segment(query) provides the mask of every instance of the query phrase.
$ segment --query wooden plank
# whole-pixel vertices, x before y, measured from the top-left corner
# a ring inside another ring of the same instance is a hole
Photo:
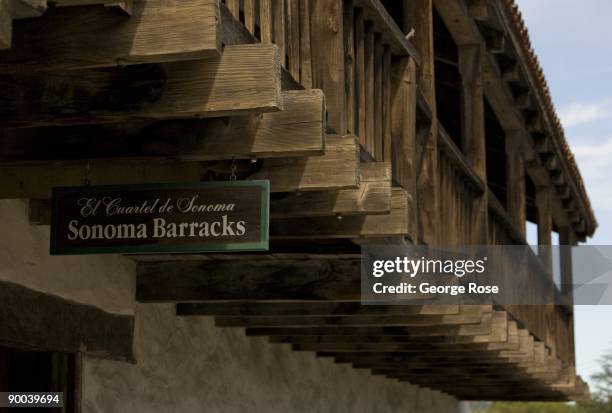
[[[310,0],[299,0],[300,30],[300,82],[304,88],[308,89],[312,88],[312,66],[310,20]]]
[[[327,135],[325,155],[305,158],[270,159],[264,162],[259,171],[249,176],[249,179],[269,179],[271,183],[271,191],[276,192],[311,191],[350,188],[357,188],[359,179],[358,172],[359,162],[357,145],[354,137],[350,135],[345,136]]]
[[[220,57],[202,61],[167,63],[158,66],[146,65],[131,66],[120,70],[86,70],[62,74],[19,75],[3,76],[0,82],[5,94],[0,103],[0,124],[6,126],[41,126],[61,124],[116,122],[134,118],[166,119],[171,118],[231,116],[282,110],[281,77],[278,50],[274,45],[254,45],[228,46]]]
[[[383,91],[382,96],[382,108],[381,106],[382,116],[382,160],[386,162],[392,162],[392,115],[392,98],[391,94],[392,74],[392,58],[390,48],[386,46],[384,47],[383,62],[382,87]],[[416,119],[415,121],[415,130],[416,128]]]
[[[325,95],[328,113],[328,124],[329,128],[339,134],[345,134],[347,130],[346,123],[345,100],[345,85],[343,27],[343,13],[342,0],[310,0],[311,16],[311,44],[317,46],[311,49],[312,61],[313,87],[322,89]]]
[[[359,137],[361,147],[366,147],[366,108],[367,104],[366,85],[366,77],[365,72],[366,68],[365,45],[365,24],[362,9],[355,9],[354,25],[355,47],[355,81],[357,114],[356,125],[357,129],[356,133]]]
[[[286,25],[285,2],[288,0],[276,0],[272,2],[272,22],[274,33],[273,41],[278,47],[281,60],[281,65],[286,68]]]
[[[2,0],[0,3],[0,50],[4,50],[10,48],[12,44],[12,15],[8,5],[8,0]]]
[[[221,119],[162,121],[140,127],[140,123],[37,128],[7,129],[0,131],[0,138],[3,144],[0,153],[0,164],[17,165],[39,165],[62,162],[79,162],[103,159],[119,159],[200,161],[223,159],[240,159],[322,155],[324,150],[324,96],[320,90],[288,91],[282,93],[284,111],[259,115],[235,117],[228,121]]]
[[[22,19],[38,17],[42,15],[47,9],[47,0],[4,0],[0,3],[6,3],[10,9],[10,13],[13,19]]]
[[[245,25],[247,29],[251,34],[255,35],[255,19],[256,15],[255,4],[255,0],[244,0],[244,9]]]
[[[389,164],[381,163],[368,163],[360,165],[360,178],[359,189],[346,189],[335,191],[308,192],[297,194],[288,194],[282,198],[272,200],[270,213],[272,218],[290,218],[301,217],[330,216],[334,217],[356,215],[388,214],[391,209],[391,173]]]
[[[351,0],[348,0],[344,2],[343,16],[345,61],[346,85],[346,104],[345,102],[347,121],[347,130],[358,136],[356,121],[356,92],[355,43],[354,8]]]
[[[551,249],[553,224],[552,211],[552,189],[547,187],[543,187],[541,188],[536,188],[537,225],[538,243],[538,255],[545,269],[552,275],[552,253]]]
[[[390,109],[391,125],[391,162],[393,166],[393,179],[407,191],[410,211],[410,237],[413,242],[418,242],[417,188],[416,141],[417,79],[417,70],[415,61],[404,57],[393,69],[392,75],[388,82],[392,84]]]
[[[374,93],[373,98],[374,124],[374,140],[373,151],[371,153],[377,161],[383,161],[383,86],[383,65],[384,51],[382,41],[382,37],[376,32],[374,40]]]
[[[376,31],[382,33],[385,38],[385,42],[391,45],[394,54],[401,56],[408,55],[414,58],[417,63],[420,62],[420,57],[419,52],[415,49],[402,31],[397,25],[393,17],[389,14],[380,0],[355,0],[355,6],[364,8],[366,18],[371,20],[375,23]]]
[[[365,33],[364,37],[365,47],[364,51],[365,55],[365,69],[364,73],[365,79],[365,118],[365,147],[371,156],[375,154],[375,103],[375,57],[374,34],[373,26],[371,22],[365,22]]]
[[[232,15],[236,20],[240,20],[240,0],[226,0],[226,4],[228,8],[228,9]]]
[[[522,131],[510,131],[506,133],[506,152],[507,160],[506,169],[507,191],[507,199],[506,208],[510,216],[511,221],[523,239],[526,237],[526,192],[525,169],[523,157],[521,151],[523,138]]]
[[[229,179],[231,161],[153,163],[146,161],[131,161],[107,161],[85,162],[81,164],[33,166],[29,167],[0,167],[0,175],[3,179],[0,183],[0,198],[48,199],[51,195],[51,188],[57,186],[82,186],[86,177],[94,185],[104,185],[200,181],[204,179],[225,180]],[[238,178],[251,180],[264,179],[271,180],[271,192],[320,191],[358,187],[358,149],[353,137],[339,137],[327,135],[328,143],[325,155],[302,158],[290,158],[270,159],[263,161],[261,165],[253,164],[249,161],[238,162]]]
[[[0,345],[10,347],[37,350],[47,350],[68,353],[82,352],[93,356],[126,361],[134,361],[133,346],[134,317],[129,315],[119,315],[106,312],[92,306],[72,302],[59,297],[35,291],[13,283],[0,282]]]
[[[360,238],[405,236],[408,232],[408,209],[406,192],[400,188],[392,188],[391,211],[388,215],[372,215],[339,217],[318,217],[310,218],[306,221],[302,219],[286,219],[276,220],[271,224],[270,231],[271,237],[283,239],[306,238],[330,239],[341,238]]]
[[[287,44],[289,64],[289,71],[295,79],[300,79],[300,23],[299,0],[287,0],[287,34],[288,40]]]
[[[200,262],[192,261],[170,262],[153,262],[139,263],[137,269],[137,284],[136,297],[139,302],[175,302],[251,300],[283,300],[287,301],[316,300],[359,300],[361,296],[360,285],[360,263],[358,259],[335,260],[288,260],[218,261]]]
[[[218,23],[219,19],[218,2],[213,0],[189,0],[177,3],[160,0],[137,0],[132,17],[122,16],[100,7],[70,8],[52,8],[39,18],[15,21],[13,45],[11,50],[0,53],[0,73],[19,73],[43,70],[48,71],[173,61],[199,59],[219,56],[221,49]]]
[[[261,43],[267,44],[272,43],[273,36],[272,15],[272,0],[260,0],[260,21]]]
[[[276,315],[297,316],[326,316],[330,315],[341,316],[372,315],[381,315],[388,314],[407,315],[426,314],[430,315],[455,314],[459,313],[459,306],[453,305],[420,305],[400,306],[364,305],[359,302],[341,302],[319,301],[305,302],[217,302],[195,303],[178,303],[176,312],[178,316],[238,316],[242,315],[251,316],[272,316]],[[289,332],[285,331],[279,334],[292,336],[290,328]],[[250,334],[247,330],[247,335],[269,335],[267,334]],[[271,333],[279,333],[274,328]]]

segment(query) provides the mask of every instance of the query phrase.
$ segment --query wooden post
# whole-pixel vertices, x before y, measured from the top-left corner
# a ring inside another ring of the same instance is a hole
[[[419,74],[419,86],[424,98],[431,108],[433,122],[423,148],[423,158],[417,180],[417,187],[419,226],[419,237],[425,244],[432,245],[439,243],[439,189],[437,173],[438,153],[437,142],[438,128],[436,117],[434,66],[433,33],[433,7],[432,0],[404,0],[404,32],[409,33],[413,28],[415,35],[411,40],[421,56],[421,64]]]
[[[486,156],[484,110],[484,94],[482,68],[484,57],[484,47],[480,44],[467,44],[459,46],[459,69],[462,80],[462,131],[463,151],[469,166],[486,185],[487,180],[486,171]],[[465,242],[483,245],[488,243],[488,209],[487,190],[482,195],[475,198],[471,225],[473,238]]]
[[[552,191],[550,187],[537,187],[536,192],[537,220],[538,230],[538,254],[546,270],[552,275],[552,256],[551,252],[553,219],[552,218]]]
[[[312,49],[312,65],[313,87],[324,90],[328,115],[328,127],[340,134],[346,133],[345,90],[344,47],[344,33],[342,0],[312,0],[310,4],[311,16],[311,43],[318,46]]]
[[[413,243],[418,243],[418,215],[416,207],[417,203],[416,170],[416,135],[417,131],[416,118],[417,94],[417,67],[415,61],[410,58],[404,58],[393,67],[392,87],[391,144],[391,159],[393,170],[393,178],[407,191],[409,199],[409,235]]]
[[[522,143],[523,141],[522,130],[506,131],[506,157],[507,161],[506,168],[507,200],[506,205],[507,211],[514,225],[524,239],[526,235],[526,195],[525,172],[524,160],[522,153]]]

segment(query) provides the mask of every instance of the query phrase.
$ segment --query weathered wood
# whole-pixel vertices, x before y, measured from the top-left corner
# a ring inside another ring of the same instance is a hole
[[[343,6],[344,48],[345,52],[344,59],[346,77],[345,78],[346,101],[345,105],[346,109],[347,125],[348,130],[358,136],[356,121],[357,104],[356,99],[356,72],[355,61],[356,59],[355,42],[354,8],[351,0],[345,0]]]
[[[9,8],[7,0],[2,0],[0,3],[0,50],[9,49],[12,43],[12,21],[13,17]]]
[[[261,43],[268,44],[272,43],[273,36],[272,15],[272,0],[260,0],[260,23]]]
[[[393,179],[407,191],[409,208],[410,208],[409,235],[412,241],[418,243],[417,189],[416,184],[417,173],[416,162],[416,138],[417,126],[416,121],[417,99],[417,70],[415,61],[405,57],[401,62],[396,64],[393,69],[392,78],[387,81],[392,84],[390,113],[391,121],[391,149],[390,153],[393,170]]]
[[[271,183],[271,191],[276,192],[311,191],[350,188],[357,188],[359,179],[358,172],[359,165],[358,148],[354,137],[350,135],[345,136],[327,135],[326,140],[325,154],[321,156],[315,156],[304,158],[269,159],[264,162],[259,171],[249,176],[249,179],[269,179]]]
[[[366,108],[367,104],[366,85],[366,59],[365,52],[366,48],[365,37],[365,25],[362,8],[354,10],[354,25],[355,47],[355,68],[356,120],[356,133],[359,137],[360,145],[366,148]]]
[[[365,68],[364,72],[365,80],[365,148],[372,157],[375,153],[375,115],[376,111],[375,98],[375,39],[373,26],[371,22],[365,22],[364,44],[365,62]]]
[[[255,0],[244,0],[244,9],[245,25],[247,29],[251,34],[255,34],[255,22],[256,12],[255,8],[256,2]]]
[[[311,43],[310,20],[310,0],[299,0],[300,30],[300,83],[307,89],[312,88],[312,62]]]
[[[220,180],[229,180],[231,161],[154,163],[143,161],[97,161],[62,166],[0,167],[0,175],[3,179],[0,183],[0,199],[13,198],[38,199],[46,199],[51,197],[51,188],[57,186],[81,186],[86,178],[94,185],[103,185],[141,183],[185,182],[215,179]],[[271,192],[280,192],[331,190],[358,187],[358,161],[357,147],[353,137],[337,137],[328,135],[329,142],[325,155],[302,158],[285,158],[264,160],[261,165],[254,165],[247,161],[238,165],[238,179],[267,179],[271,181]]]
[[[288,42],[287,42],[289,66],[289,71],[295,79],[300,79],[300,50],[301,46],[300,41],[300,21],[299,0],[287,0],[287,10],[286,14],[287,18],[287,34]]]
[[[336,217],[320,217],[310,218],[306,221],[302,219],[285,219],[277,220],[271,223],[270,232],[272,237],[284,239],[299,238],[316,238],[321,239],[332,238],[360,238],[405,236],[408,234],[409,218],[406,191],[400,188],[392,188],[391,211],[388,215],[376,215]]]
[[[382,42],[382,37],[376,32],[374,39],[374,92],[372,104],[374,120],[373,150],[370,154],[378,161],[383,161],[383,75],[383,60],[384,52]]]
[[[13,43],[11,50],[0,53],[0,73],[21,73],[25,71],[73,69],[198,59],[219,56],[221,49],[221,41],[218,27],[219,9],[217,0],[190,0],[177,3],[161,0],[137,0],[131,17],[119,15],[100,7],[68,8],[52,8],[39,18],[14,22]]]
[[[273,37],[274,43],[278,46],[281,59],[281,65],[286,68],[287,48],[286,40],[287,38],[286,34],[285,3],[288,0],[272,0],[272,24],[274,33]]]
[[[469,168],[486,184],[487,180],[486,167],[485,122],[483,82],[482,77],[482,69],[484,50],[481,44],[466,44],[459,47],[459,71],[461,75],[462,83],[461,87],[463,100],[462,109],[462,139],[463,149]],[[482,245],[486,244],[488,240],[488,208],[486,192],[484,195],[474,198],[473,211],[471,219],[471,243]]]
[[[211,117],[277,111],[282,109],[280,69],[278,50],[274,45],[245,45],[227,47],[221,57],[202,61],[167,63],[158,66],[144,65],[130,66],[124,69],[86,70],[64,74],[54,74],[14,76],[4,76],[0,81],[4,94],[0,104],[0,124],[7,126],[40,126],[58,124],[121,121],[133,118],[166,118]]]
[[[236,20],[239,20],[240,16],[240,0],[226,0],[226,5],[228,9],[233,16]]]
[[[418,314],[425,315],[457,314],[460,306],[452,305],[418,305],[400,306],[364,305],[359,302],[336,302],[314,301],[312,302],[218,302],[196,303],[178,303],[176,313],[180,316],[196,316],[200,315],[217,316],[273,316],[277,315],[292,316],[327,316],[331,315],[338,316],[376,315],[394,314],[401,315],[414,315]]]
[[[355,6],[363,8],[367,19],[374,22],[377,32],[381,33],[384,37],[385,43],[390,45],[394,54],[401,56],[407,55],[413,57],[417,63],[421,61],[419,53],[412,45],[390,14],[389,14],[380,0],[354,0]]]
[[[507,165],[506,169],[507,191],[507,201],[506,208],[510,216],[512,222],[523,238],[526,236],[526,185],[525,169],[521,147],[522,140],[521,131],[510,131],[506,133],[506,143]]]
[[[0,345],[11,347],[72,353],[81,352],[100,357],[128,361],[134,361],[133,347],[134,316],[112,314],[91,306],[72,302],[59,297],[35,291],[13,283],[0,282]]]
[[[288,194],[282,198],[272,200],[270,213],[272,218],[284,218],[326,216],[344,216],[355,215],[388,214],[391,209],[391,180],[390,165],[383,163],[369,163],[360,165],[360,176],[359,189],[345,189],[337,191],[313,192],[306,192],[298,194]]]
[[[3,0],[2,3],[6,3],[9,8],[13,19],[24,19],[38,17],[42,15],[47,9],[47,0]]]
[[[537,225],[538,231],[538,254],[545,268],[552,274],[552,253],[551,249],[553,224],[552,213],[552,192],[551,188],[545,187],[543,188],[536,188]]]
[[[138,264],[137,288],[136,299],[142,302],[175,302],[233,300],[309,300],[359,300],[361,296],[360,285],[360,263],[358,259],[337,260],[280,260],[271,262],[266,260],[240,261],[220,261],[198,262],[193,261],[171,262],[147,262]]]
[[[162,121],[142,126],[138,123],[36,128],[0,129],[0,164],[19,165],[41,165],[51,163],[105,159],[173,160],[194,161],[241,158],[265,158],[322,155],[324,150],[324,97],[320,90],[288,91],[282,93],[284,111],[258,115],[234,117],[229,120],[219,119]]]
[[[392,162],[392,114],[392,55],[389,47],[385,46],[383,51],[382,86],[382,142],[381,159],[386,162]]]
[[[345,85],[343,27],[343,13],[342,0],[310,0],[311,18],[311,44],[316,46],[311,49],[312,57],[312,65],[313,87],[322,89],[326,97],[328,116],[328,127],[340,134],[345,134],[347,130],[346,123],[345,100]]]

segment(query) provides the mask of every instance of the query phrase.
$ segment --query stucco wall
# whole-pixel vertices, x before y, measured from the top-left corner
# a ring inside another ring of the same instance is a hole
[[[135,265],[130,259],[113,255],[65,257],[49,257],[49,228],[30,225],[27,216],[27,203],[19,200],[0,201],[0,280],[21,284],[35,290],[60,296],[78,302],[94,305],[109,311],[121,313],[136,313],[135,345],[136,365],[87,357],[83,361],[82,404],[84,413],[247,412],[395,412],[454,413],[458,404],[451,397],[429,390],[373,376],[369,372],[335,364],[330,359],[320,359],[311,354],[291,351],[288,345],[270,344],[263,338],[246,337],[242,329],[223,329],[214,327],[213,319],[204,317],[176,318],[173,305],[135,304]]]
[[[121,412],[137,413],[154,412],[405,412],[454,413],[458,403],[451,397],[404,383],[373,376],[369,372],[335,364],[331,360],[318,358],[311,353],[291,351],[289,345],[271,344],[264,338],[245,337],[243,328],[216,328],[211,317],[176,318],[173,305],[137,305],[137,318],[135,352],[138,361],[137,365],[88,358],[84,362],[84,413]]]
[[[49,226],[30,226],[28,218],[28,202],[21,200],[0,200],[0,281],[7,281],[20,284],[34,290],[60,296],[80,303],[94,305],[107,311],[125,314],[133,313],[135,290],[135,267],[134,262],[120,255],[78,256],[49,256]]]

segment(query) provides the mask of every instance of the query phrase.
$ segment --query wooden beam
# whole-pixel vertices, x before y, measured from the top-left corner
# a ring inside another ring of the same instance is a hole
[[[143,302],[169,302],[269,300],[301,301],[324,300],[361,300],[360,259],[310,260],[290,260],[214,261],[140,262],[137,268],[137,300]]]
[[[98,357],[127,361],[134,361],[133,346],[134,316],[112,314],[91,306],[77,303],[55,296],[35,291],[13,283],[0,282],[0,345],[10,347],[71,353],[81,352]]]
[[[345,189],[334,191],[307,192],[295,194],[287,194],[282,198],[272,199],[270,215],[273,219],[282,218],[310,217],[319,216],[344,216],[357,215],[388,214],[391,210],[391,176],[390,165],[386,163],[366,163],[360,165],[360,180],[358,189]]]
[[[1,2],[7,3],[10,9],[11,13],[13,19],[27,19],[41,16],[47,9],[47,0],[4,0]]]
[[[399,315],[428,315],[459,314],[459,305],[392,305],[388,306],[378,305],[364,305],[358,302],[303,301],[305,302],[217,302],[195,303],[178,303],[176,312],[178,316],[273,316],[277,315],[292,316],[329,316],[386,315],[394,314]]]
[[[59,124],[118,122],[133,118],[165,119],[172,118],[231,116],[282,110],[280,64],[278,50],[274,45],[257,45],[228,46],[220,57],[202,61],[167,63],[159,65],[139,65],[118,69],[76,71],[71,73],[3,76],[0,80],[0,86],[4,91],[3,98],[0,102],[0,126],[41,126]]]
[[[13,165],[38,165],[89,161],[105,159],[132,159],[152,161],[159,160],[201,161],[225,159],[273,158],[277,157],[322,155],[324,150],[324,96],[320,90],[288,91],[282,93],[283,111],[256,115],[217,119],[163,121],[147,124],[142,127],[136,122],[129,124],[88,125],[61,127],[7,129],[0,130],[0,164]]]
[[[163,0],[136,0],[132,16],[123,16],[100,7],[52,8],[39,18],[14,22],[13,43],[11,50],[0,53],[0,74],[18,74],[27,71],[48,71],[102,67],[198,59],[218,57],[221,51],[221,40],[219,34],[219,8],[217,0],[188,0],[174,3]]]
[[[409,222],[409,214],[406,191],[400,188],[392,188],[391,214],[383,215],[376,215],[336,217],[320,217],[310,218],[306,221],[302,219],[284,219],[272,221],[270,229],[271,236],[279,239],[308,238],[326,239],[331,238],[360,238],[406,236],[408,232]]]
[[[0,183],[0,198],[48,199],[51,195],[51,188],[57,186],[82,186],[86,177],[94,185],[115,185],[135,183],[163,183],[229,179],[231,161],[153,163],[145,161],[137,162],[129,161],[108,161],[86,162],[79,164],[18,167],[0,167],[0,175],[3,179]],[[262,179],[271,180],[271,192],[318,191],[358,187],[358,169],[359,161],[354,137],[327,136],[328,143],[325,155],[302,158],[291,158],[269,159],[254,164],[249,161],[237,161],[238,178],[251,180]]]
[[[271,191],[276,192],[311,191],[317,191],[350,188],[357,188],[359,184],[358,170],[359,166],[358,147],[355,137],[351,135],[340,136],[336,135],[327,135],[326,140],[325,154],[321,156],[315,156],[304,158],[271,159],[264,161],[259,171],[248,176],[249,179],[269,179],[271,183]]]

